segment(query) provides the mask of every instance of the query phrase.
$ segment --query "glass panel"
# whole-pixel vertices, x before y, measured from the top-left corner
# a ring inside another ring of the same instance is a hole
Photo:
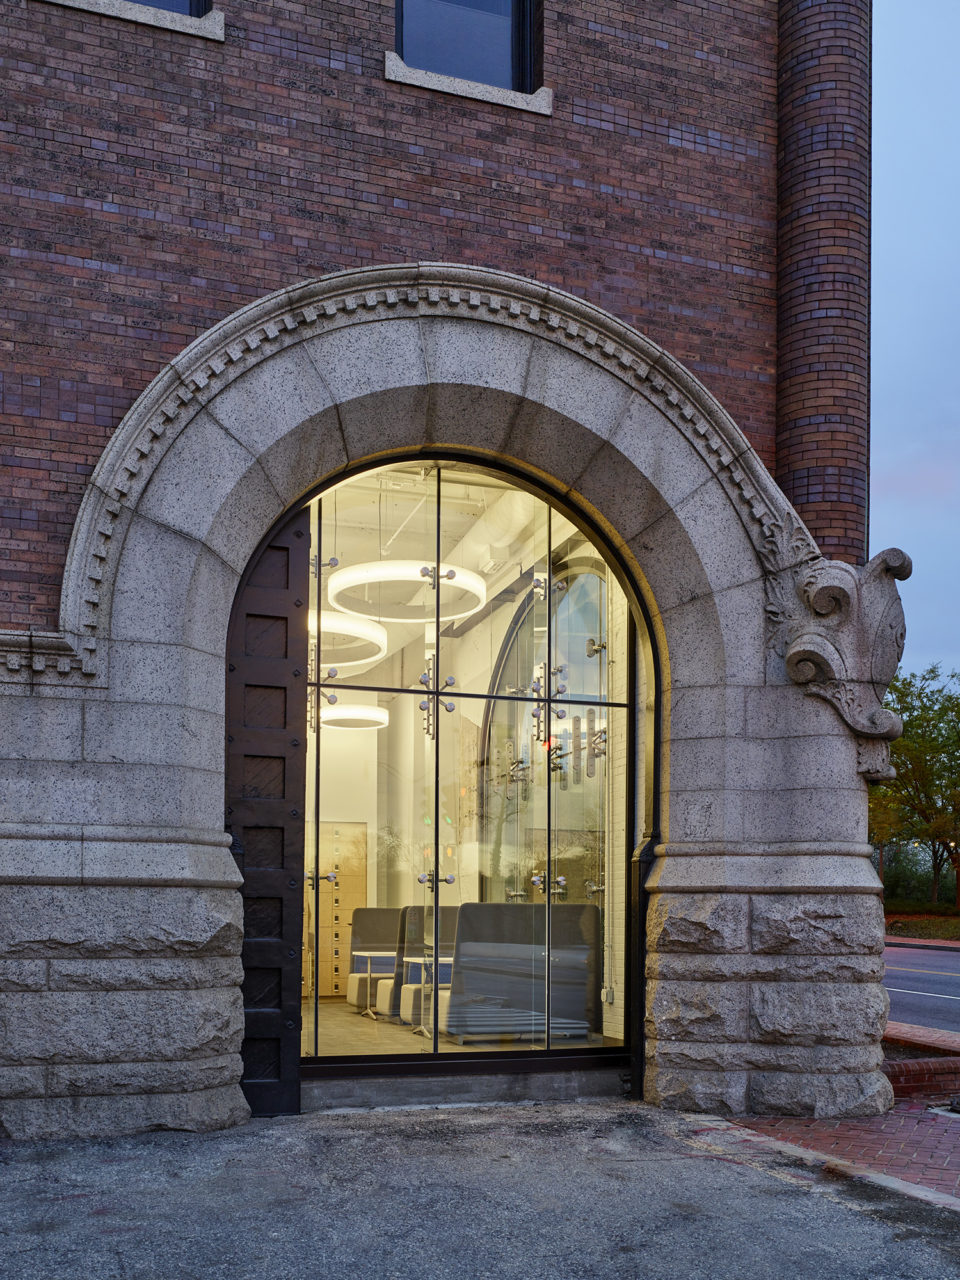
[[[313,991],[308,993],[304,1037],[307,1055],[405,1054],[432,1051],[432,1038],[411,1034],[420,1025],[425,889],[419,877],[432,871],[434,839],[434,742],[417,694],[341,689],[333,705],[321,693],[309,755],[316,768],[316,809],[309,827],[306,937],[313,953]]]
[[[599,551],[587,537],[562,515],[554,512],[552,521],[551,554],[554,600],[553,629],[554,659],[552,665],[555,681],[552,692],[562,699],[625,701],[627,696],[627,637],[628,605],[622,589]]]
[[[546,899],[535,883],[538,867],[537,842],[547,826],[546,755],[533,702],[450,698],[451,713],[441,709],[438,730],[441,904],[459,907],[448,989],[440,989],[437,1018],[440,1051],[527,1050],[546,1046]]]
[[[551,783],[550,883],[551,887],[551,1048],[561,1048],[576,1044],[617,1045],[623,1043],[625,991],[626,861],[627,709],[594,705],[554,708],[549,752]]]
[[[622,1045],[624,1033],[629,715],[625,706],[629,689],[628,604],[593,542],[548,504],[481,467],[393,465],[345,481],[311,503],[311,544],[317,554],[308,599],[311,633],[303,1002],[305,1056],[362,1056],[516,1050]],[[261,697],[260,719],[273,713]]]
[[[202,17],[210,10],[212,0],[134,0],[138,3],[162,10],[187,16]]]
[[[413,67],[509,89],[514,88],[514,33],[517,21],[517,0],[402,0],[402,45],[404,62]]]
[[[495,475],[469,466],[443,465],[440,480],[440,558],[457,580],[472,582],[477,595],[465,616],[440,623],[438,674],[442,688],[456,692],[531,697],[545,686],[547,639],[547,589],[550,509],[547,504]]]
[[[311,625],[317,636],[319,680],[336,692],[336,686],[351,685],[421,689],[421,676],[430,668],[436,649],[437,468],[419,464],[400,464],[365,473],[345,481],[314,502],[319,508],[315,568],[320,577],[319,610],[311,613]],[[453,613],[466,594],[453,583],[442,583],[440,608]]]

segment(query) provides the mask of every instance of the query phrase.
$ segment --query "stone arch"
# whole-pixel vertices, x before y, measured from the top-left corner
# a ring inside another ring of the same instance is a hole
[[[143,514],[220,552],[218,537],[233,537],[237,511],[225,506],[242,483],[245,499],[292,501],[305,488],[363,456],[431,444],[462,446],[517,461],[549,475],[553,484],[592,503],[590,489],[604,488],[603,466],[623,463],[640,493],[610,487],[596,509],[626,545],[660,518],[689,505],[685,536],[705,569],[688,594],[710,594],[816,556],[815,546],[742,433],[705,388],[665,352],[609,315],[569,295],[496,271],[424,264],[349,272],[279,292],[243,308],[194,342],[154,380],[124,419],[97,466],[80,513],[64,578],[61,626],[85,658],[88,675],[105,671],[100,638],[112,634],[113,586],[132,517]],[[221,464],[198,508],[184,489],[213,458]],[[720,520],[739,546],[707,569]],[[702,527],[710,507],[711,530]]]
[[[308,488],[364,458],[434,445],[500,458],[540,475],[551,488],[592,510],[614,544],[637,568],[669,662],[671,690],[695,698],[695,690],[764,682],[764,561],[783,552],[782,530],[792,533],[787,549],[798,561],[815,555],[814,546],[740,431],[708,392],[664,351],[591,305],[505,273],[423,265],[347,273],[275,294],[241,310],[193,343],[153,382],[124,420],[100,461],[80,514],[64,581],[62,624],[81,652],[92,683],[107,685],[112,701],[135,703],[147,675],[136,658],[138,645],[150,673],[161,656],[188,673],[221,658],[236,580],[267,527]],[[716,805],[677,832],[681,840],[731,838],[724,809]],[[181,700],[218,721],[223,711],[221,686],[197,676],[211,696],[201,708],[194,693]],[[698,714],[712,738],[724,738],[723,718],[714,706]],[[683,783],[682,738],[672,750],[672,777]],[[210,800],[208,830],[217,824],[219,794]]]
[[[28,668],[33,687],[59,683],[101,735],[87,771],[92,789],[78,796],[73,846],[58,884],[128,886],[146,913],[145,891],[202,889],[235,942],[237,877],[223,833],[223,654],[230,611],[240,574],[266,531],[303,493],[358,462],[432,447],[506,460],[592,515],[635,572],[668,664],[669,822],[651,878],[648,1097],[677,1105],[722,1108],[876,1109],[887,1101],[876,1049],[882,1015],[875,875],[868,864],[863,778],[882,770],[882,740],[897,730],[878,708],[902,621],[893,580],[910,570],[900,553],[883,553],[862,570],[827,562],[741,432],[703,385],[659,347],[603,311],[560,291],[502,272],[444,264],[418,264],[348,272],[276,292],[238,311],[191,344],[145,390],[115,433],[94,473],[77,521],[64,580],[60,635],[6,639],[4,662],[13,680]],[[774,978],[800,971],[762,956],[824,947],[822,934],[862,962],[849,982],[846,963],[806,966],[818,1001],[784,1031],[775,1018]],[[202,1123],[225,1123],[239,1114],[236,1087],[224,1066]],[[238,995],[227,982],[223,1044],[236,1048]],[[35,802],[31,823],[56,810],[54,777]],[[812,897],[827,913],[810,924]]]

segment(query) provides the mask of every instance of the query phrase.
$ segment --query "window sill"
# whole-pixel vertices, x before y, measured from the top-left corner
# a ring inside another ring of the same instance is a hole
[[[424,88],[547,116],[553,115],[553,91],[544,86],[531,95],[441,74],[408,67],[396,52],[386,51],[384,76],[387,80],[409,84]]]
[[[163,28],[199,37],[223,42],[225,38],[224,27],[224,14],[220,11],[214,10],[199,18],[179,14],[129,0],[41,0],[46,3],[51,3],[151,26]]]

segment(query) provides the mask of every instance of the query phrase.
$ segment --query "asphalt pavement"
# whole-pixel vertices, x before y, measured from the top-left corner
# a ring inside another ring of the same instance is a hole
[[[241,1128],[210,1135],[164,1133],[90,1142],[0,1143],[0,1275],[9,1280],[450,1280],[781,1280],[960,1280],[960,1213],[849,1176],[817,1155],[798,1159],[770,1139],[728,1122],[666,1113],[633,1102],[604,1102],[341,1113],[255,1121]]]
[[[884,983],[890,993],[890,1020],[960,1033],[960,950],[887,946],[885,953],[886,971]]]
[[[847,1177],[837,1161],[816,1156],[800,1159],[768,1138],[708,1117],[682,1116],[627,1102],[606,1102],[370,1111],[265,1120],[213,1135],[162,1133],[88,1142],[0,1143],[0,1275],[6,1280],[328,1280],[487,1280],[780,1280],[960,1280],[960,1213],[906,1197],[895,1188]],[[885,952],[893,1019],[960,1031],[960,952],[897,946]]]

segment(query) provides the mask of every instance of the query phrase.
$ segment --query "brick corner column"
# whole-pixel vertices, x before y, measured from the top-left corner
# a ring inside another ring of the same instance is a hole
[[[865,561],[867,538],[869,442],[870,58],[871,0],[780,0],[778,208],[778,346],[776,479],[828,556],[859,565]]]

